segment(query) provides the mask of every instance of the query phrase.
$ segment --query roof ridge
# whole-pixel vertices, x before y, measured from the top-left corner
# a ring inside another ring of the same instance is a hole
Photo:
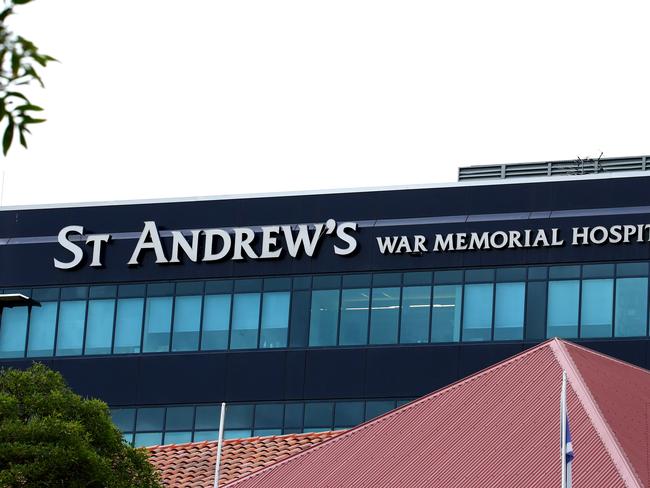
[[[236,480],[224,485],[224,488],[235,486],[241,482],[272,470],[282,465],[289,463],[302,456],[315,451],[325,446],[339,441],[365,429],[370,425],[382,422],[387,419],[400,414],[418,405],[438,396],[445,392],[453,390],[465,384],[475,380],[494,370],[499,369],[509,364],[520,360],[549,346],[555,339],[547,339],[541,343],[517,354],[485,368],[467,377],[461,379],[451,384],[429,393],[411,402],[365,422],[355,427],[305,450],[294,454],[269,466],[265,467]]]
[[[617,438],[599,407],[567,348],[567,344],[573,343],[554,338],[550,345],[555,356],[560,365],[567,373],[567,377],[577,396],[611,458],[618,472],[627,486],[642,488],[643,486],[638,475]]]

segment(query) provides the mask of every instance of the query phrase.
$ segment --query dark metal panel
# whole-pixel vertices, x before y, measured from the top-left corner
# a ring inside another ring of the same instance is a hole
[[[364,381],[366,348],[337,349],[310,350],[306,352],[304,398],[311,399],[356,398],[362,398],[364,394]]]
[[[286,351],[257,351],[253,352],[229,353],[228,358],[226,382],[225,400],[229,402],[262,401],[269,400],[283,400],[286,374]]]

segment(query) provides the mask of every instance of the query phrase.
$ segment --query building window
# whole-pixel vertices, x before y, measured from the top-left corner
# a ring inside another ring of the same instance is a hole
[[[331,346],[336,345],[338,317],[339,313],[339,301],[340,291],[338,290],[314,290],[312,293],[312,298],[310,318],[310,325],[309,346]]]
[[[195,296],[180,296],[175,298],[172,344],[172,351],[193,351],[198,350],[199,342],[199,334],[201,322],[202,308],[202,296]]]
[[[357,289],[343,289],[341,297],[341,311],[339,341],[339,345],[361,345],[367,343],[370,291],[367,287]]]
[[[277,292],[267,292],[263,294],[262,315],[260,337],[260,348],[279,348],[286,347],[287,343],[289,321],[290,299],[290,291],[279,291]]]
[[[396,344],[398,341],[398,330],[400,315],[400,309],[401,287],[386,287],[384,288],[373,288],[372,293],[372,303],[370,333],[370,344]]]
[[[165,352],[169,351],[173,298],[168,296],[166,297],[149,297],[146,302],[144,326],[143,347],[143,352]]]
[[[616,292],[615,337],[632,337],[645,336],[647,332],[648,300],[648,278],[621,278],[616,280]]]
[[[614,279],[591,279],[582,281],[582,295],[580,337],[612,337],[612,331]]]
[[[578,336],[579,294],[580,286],[580,282],[576,280],[569,280],[565,281],[549,281],[548,286],[547,319],[547,337],[558,337],[573,338]]]
[[[429,328],[431,309],[431,296],[432,290],[431,286],[412,286],[403,288],[402,297],[401,320],[401,328],[400,343],[426,343],[429,339]]]
[[[58,302],[43,302],[41,306],[32,308],[29,329],[29,334],[27,354],[28,357],[33,357],[52,356],[54,348],[55,328],[58,309]]]
[[[116,301],[113,299],[104,299],[100,300],[90,300],[88,304],[88,311],[85,344],[85,355],[107,354],[111,353],[115,307]]]
[[[230,349],[249,349],[257,347],[258,332],[260,311],[260,293],[236,293],[233,298],[233,309],[231,339]]]
[[[2,315],[0,325],[0,358],[19,358],[24,356],[28,317],[28,307],[16,307],[14,308],[4,308],[0,311]]]
[[[463,288],[462,285],[440,285],[434,287],[433,292],[432,324],[431,327],[431,342],[458,342],[460,337],[460,330]]]
[[[228,340],[230,320],[231,298],[231,294],[221,294],[217,295],[206,295],[204,302],[203,319],[203,325],[201,345],[201,350],[220,350],[227,349],[228,345]]]
[[[136,353],[140,352],[142,325],[144,306],[144,298],[126,298],[122,299],[118,299],[116,317],[114,349],[114,354]]]
[[[521,282],[515,282],[511,283],[496,283],[495,307],[494,330],[494,340],[521,340],[523,336],[525,305],[525,283]]]
[[[469,284],[465,286],[465,290],[463,314],[463,341],[488,341],[491,339],[493,295],[493,284]]]

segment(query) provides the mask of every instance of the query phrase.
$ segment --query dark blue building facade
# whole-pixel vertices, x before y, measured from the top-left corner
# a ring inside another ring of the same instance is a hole
[[[650,178],[642,173],[505,182],[487,181],[436,187],[166,202],[6,209],[0,210],[0,288],[5,293],[22,293],[41,303],[38,307],[3,308],[0,326],[0,365],[24,367],[38,360],[62,372],[77,392],[106,400],[126,438],[139,445],[210,439],[216,436],[219,402],[228,401],[227,435],[231,437],[346,428],[502,360],[551,336],[566,337],[643,367],[648,368],[648,284],[650,256]]]

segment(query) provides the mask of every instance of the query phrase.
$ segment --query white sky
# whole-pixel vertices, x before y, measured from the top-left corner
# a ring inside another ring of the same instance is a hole
[[[47,123],[34,128],[29,151],[15,146],[0,166],[6,173],[4,205],[225,194],[454,181],[458,165],[562,159],[584,156],[624,156],[650,153],[650,61],[648,27],[649,1],[532,1],[306,0],[171,1],[167,0],[38,0],[20,9],[11,26],[62,62],[45,69],[46,90],[34,90],[34,101],[46,108]]]

